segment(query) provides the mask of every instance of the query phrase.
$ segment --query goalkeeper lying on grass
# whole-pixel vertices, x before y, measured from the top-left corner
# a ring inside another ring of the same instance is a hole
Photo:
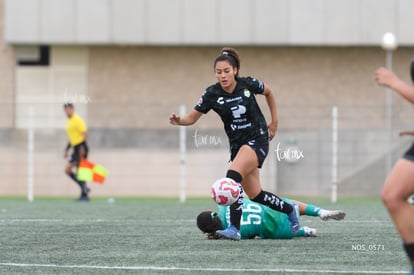
[[[292,234],[288,217],[285,213],[278,212],[258,203],[245,199],[243,207],[243,212],[241,220],[241,239],[250,239],[254,238],[271,239],[289,239],[295,237],[315,237],[317,233],[316,229],[308,227],[301,227],[297,234]],[[205,211],[200,213],[197,218],[197,226],[202,232],[207,234],[207,239],[219,239],[220,237],[214,232],[228,227],[230,218],[228,206],[218,206],[218,212],[210,211]],[[323,220],[327,220],[331,219],[338,220],[342,220],[345,216],[345,212],[338,210],[325,210],[313,205],[297,201],[293,201],[298,205],[297,210],[300,215],[314,216],[318,216]],[[283,199],[291,204],[293,202],[288,199]]]

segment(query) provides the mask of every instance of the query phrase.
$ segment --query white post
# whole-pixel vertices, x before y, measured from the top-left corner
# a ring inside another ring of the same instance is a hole
[[[393,96],[391,89],[386,88],[386,137],[387,141],[386,164],[386,173],[390,173],[392,166],[392,94]],[[397,40],[395,36],[392,32],[388,32],[383,34],[381,43],[381,47],[386,51],[386,68],[392,72],[392,53],[398,46]]]
[[[179,194],[181,204],[186,202],[186,127],[184,126],[179,126],[179,140],[180,162],[180,166],[179,187]],[[186,106],[184,105],[180,105],[179,112],[180,116],[184,116],[186,112]]]
[[[28,110],[28,145],[27,150],[28,148],[27,163],[27,198],[29,202],[33,202],[34,198],[34,131],[33,118],[34,114],[33,107],[29,105]]]
[[[273,158],[274,164],[272,161],[272,165],[270,167],[270,173],[272,181],[271,180],[272,186],[272,190],[276,195],[278,192],[278,167],[279,163],[276,154],[275,155],[274,160]],[[272,152],[276,152],[275,145],[276,142],[274,140],[275,140],[274,138],[272,147]]]
[[[337,161],[338,153],[338,113],[337,106],[333,106],[332,109],[332,183],[331,202],[336,204],[337,200],[337,179],[338,181],[337,173],[337,169],[338,165]]]
[[[391,89],[387,87],[386,90],[386,136],[387,144],[386,165],[386,174],[390,173],[392,166],[392,107],[393,97],[392,99],[393,94]],[[392,71],[392,50],[387,50],[386,53],[386,67],[388,70]]]

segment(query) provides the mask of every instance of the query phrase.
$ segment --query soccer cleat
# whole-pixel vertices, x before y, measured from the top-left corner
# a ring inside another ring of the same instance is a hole
[[[87,196],[82,196],[77,200],[80,202],[89,202],[89,197]]]
[[[292,203],[293,210],[289,215],[288,213],[288,218],[290,222],[291,230],[292,233],[295,234],[300,230],[300,225],[298,216],[297,205],[294,203]]]
[[[317,235],[317,230],[313,228],[307,227],[306,226],[304,227],[303,228],[305,232],[305,237],[316,237]]]
[[[332,219],[336,220],[340,220],[344,219],[345,215],[346,215],[345,212],[338,210],[329,210],[321,209],[318,215],[321,219],[321,220],[326,221]]]
[[[241,238],[240,232],[234,225],[230,225],[227,229],[222,230],[218,230],[216,231],[216,235],[223,237],[223,238],[232,240],[239,241]]]

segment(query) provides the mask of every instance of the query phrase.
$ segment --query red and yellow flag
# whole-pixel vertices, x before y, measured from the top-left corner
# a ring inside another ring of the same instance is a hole
[[[92,163],[86,159],[82,159],[79,163],[79,165],[77,171],[77,179],[81,181],[91,181],[102,184],[104,183],[105,179],[108,174],[108,170],[104,167],[101,165]]]

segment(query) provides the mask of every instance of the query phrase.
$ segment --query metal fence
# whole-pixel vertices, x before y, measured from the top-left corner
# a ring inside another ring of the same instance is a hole
[[[110,171],[105,185],[90,184],[94,196],[182,196],[208,196],[211,183],[225,174],[229,157],[227,138],[224,133],[220,119],[215,114],[209,114],[195,125],[186,128],[181,137],[185,137],[185,146],[180,150],[180,128],[168,125],[168,114],[173,111],[178,111],[179,106],[166,106],[162,103],[156,104],[145,104],[141,102],[128,102],[125,107],[117,106],[131,111],[139,119],[152,121],[141,126],[118,127],[110,121],[132,120],[131,115],[115,115],[104,110],[110,110],[109,103],[79,110],[89,124],[90,159],[105,166]],[[279,129],[261,173],[262,187],[282,195],[297,196],[332,196],[332,186],[337,184],[337,196],[377,196],[387,173],[386,160],[388,154],[385,106],[337,105],[337,118],[332,105],[308,106],[304,104],[290,105],[279,104]],[[45,103],[32,103],[10,109],[9,116],[4,116],[0,130],[0,195],[26,195],[32,183],[35,196],[65,196],[78,194],[77,188],[63,172],[66,161],[63,157],[63,150],[67,141],[64,130],[65,118],[60,105],[49,107],[51,111],[45,111]],[[399,130],[414,129],[414,125],[410,120],[414,112],[409,104],[400,104],[393,109],[392,122],[391,154],[393,163],[411,143],[411,137],[398,137]],[[99,118],[90,113],[92,109],[100,111]],[[43,123],[47,118],[54,123]],[[33,110],[30,116],[29,105]],[[9,106],[8,102],[0,105]]]

